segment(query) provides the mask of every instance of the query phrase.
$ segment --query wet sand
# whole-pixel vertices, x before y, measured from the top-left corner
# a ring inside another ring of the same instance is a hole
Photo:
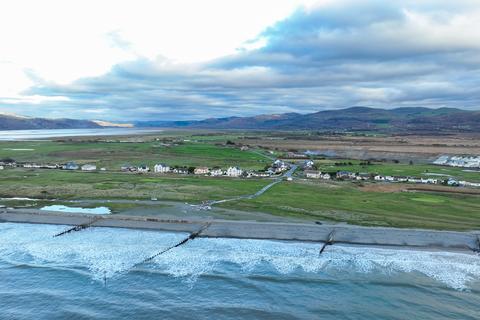
[[[74,225],[86,224],[98,218],[92,226],[97,227],[110,227],[151,230],[185,232],[198,232],[208,221],[210,226],[201,233],[199,237],[211,237],[257,239],[308,241],[315,242],[325,242],[333,231],[333,243],[338,244],[345,244],[375,246],[388,246],[426,248],[448,251],[474,251],[479,249],[479,243],[480,231],[464,232],[440,231],[375,227],[365,227],[346,225],[321,225],[302,223],[270,222],[214,220],[202,218],[194,219],[165,219],[149,216],[106,215],[102,216],[78,213],[63,213],[43,211],[32,209],[0,209],[0,222],[32,223],[45,224]]]

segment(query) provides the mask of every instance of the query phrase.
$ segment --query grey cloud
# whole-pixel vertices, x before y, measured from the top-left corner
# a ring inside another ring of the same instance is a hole
[[[27,93],[48,96],[67,96],[71,101],[43,104],[36,107],[56,115],[59,110],[68,110],[69,115],[82,118],[101,118],[109,120],[158,119],[171,120],[287,112],[310,112],[323,109],[363,105],[387,108],[403,106],[478,108],[480,98],[480,4],[476,1],[463,0],[459,1],[433,0],[418,1],[340,0],[310,10],[302,9],[263,32],[259,37],[266,39],[266,46],[253,51],[240,51],[234,55],[201,64],[183,65],[171,65],[161,57],[154,61],[142,58],[117,65],[108,73],[100,77],[80,79],[70,85],[62,86],[40,82]],[[111,39],[119,45],[129,45],[113,34]],[[35,106],[25,106],[31,112]],[[96,114],[91,110],[105,110]],[[0,108],[7,106],[0,101]]]

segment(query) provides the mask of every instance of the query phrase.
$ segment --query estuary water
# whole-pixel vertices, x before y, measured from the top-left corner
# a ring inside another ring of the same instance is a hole
[[[29,140],[44,139],[62,137],[98,136],[132,135],[150,133],[162,131],[158,129],[128,128],[95,128],[93,129],[52,129],[30,130],[0,130],[0,141],[16,141]]]
[[[92,228],[53,239],[54,234],[64,230],[65,226],[0,223],[0,319],[263,319],[480,319],[480,257],[474,254],[419,251],[330,245],[322,256],[318,255],[320,244],[313,243],[226,239],[195,239],[160,256],[147,263],[134,266],[145,259],[183,239],[188,234],[105,228]]]

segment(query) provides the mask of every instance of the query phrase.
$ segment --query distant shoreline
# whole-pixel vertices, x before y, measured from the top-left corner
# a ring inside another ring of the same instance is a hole
[[[455,251],[472,252],[480,249],[479,245],[480,231],[464,232],[440,231],[417,229],[405,229],[378,227],[367,227],[347,225],[317,225],[313,224],[266,222],[194,219],[165,219],[142,216],[108,215],[101,216],[88,214],[51,212],[34,209],[0,209],[0,222],[69,225],[78,225],[88,223],[94,218],[100,218],[92,226],[97,227],[106,227],[179,232],[198,232],[208,221],[211,225],[201,233],[200,237],[207,237],[274,240],[288,241],[325,242],[333,230],[333,243],[365,246],[398,247],[416,249],[429,249],[445,251]]]

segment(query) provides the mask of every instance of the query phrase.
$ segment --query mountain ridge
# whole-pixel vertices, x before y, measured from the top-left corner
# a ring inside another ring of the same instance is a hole
[[[396,134],[412,134],[469,132],[480,133],[480,111],[471,111],[453,108],[439,108],[435,109],[420,107],[406,107],[390,109],[384,109],[355,106],[350,108],[320,111],[306,114],[294,113],[272,114],[263,114],[247,117],[234,116],[218,118],[210,118],[202,120],[162,121],[137,121],[132,124],[118,123],[96,120],[56,119],[49,119],[21,116],[5,113],[0,113],[0,130],[45,129],[69,129],[117,127],[152,127],[198,129],[234,129],[257,130],[313,130],[335,132],[357,131]]]
[[[137,122],[135,126],[144,127],[160,127],[210,129],[247,129],[270,130],[310,130],[333,131],[366,131],[390,133],[438,133],[451,132],[480,132],[480,111],[470,111],[453,108],[439,108],[435,109],[420,107],[407,107],[391,109],[382,109],[357,106],[343,109],[319,111],[307,114],[289,113],[270,115],[266,114],[249,117],[235,117],[213,118],[195,121],[151,121]]]

